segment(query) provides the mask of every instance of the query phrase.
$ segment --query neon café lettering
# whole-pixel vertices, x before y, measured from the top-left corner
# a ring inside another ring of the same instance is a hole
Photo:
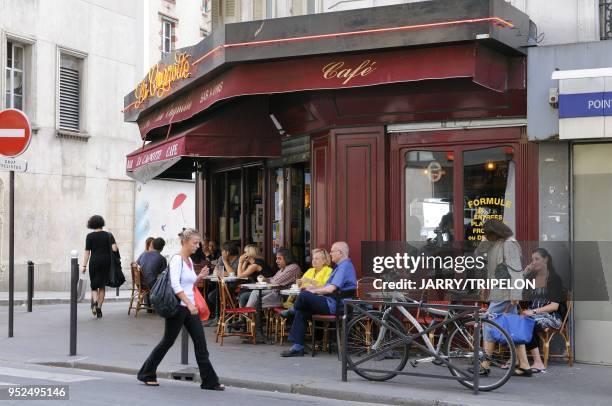
[[[179,80],[190,78],[191,74],[190,54],[184,53],[177,53],[175,56],[175,61],[172,65],[165,66],[161,64],[156,64],[150,69],[146,79],[139,83],[134,92],[136,99],[134,106],[136,108],[140,107],[143,103],[151,97],[156,97],[161,98],[169,92],[173,83]]]
[[[595,92],[593,93],[565,94],[560,94],[559,99],[559,118],[597,117],[598,116],[612,116],[612,92]]]

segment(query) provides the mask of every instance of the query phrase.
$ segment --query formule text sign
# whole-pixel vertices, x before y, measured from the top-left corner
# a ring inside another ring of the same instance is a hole
[[[27,117],[22,111],[14,109],[0,110],[0,155],[8,157],[15,157],[21,154],[28,148],[31,138],[31,129],[29,121]]]

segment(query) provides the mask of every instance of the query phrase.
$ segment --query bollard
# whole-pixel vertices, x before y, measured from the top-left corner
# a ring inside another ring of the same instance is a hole
[[[182,328],[181,345],[181,364],[186,365],[188,364],[188,333],[185,327]]]
[[[116,290],[116,295],[118,298],[119,294],[119,289],[121,288],[117,287]]]
[[[70,309],[70,351],[69,355],[72,356],[76,355],[77,341],[77,286],[79,278],[78,259],[78,254],[77,250],[71,250],[71,286]]]
[[[34,293],[34,264],[32,261],[28,261],[28,282],[27,305],[27,312],[32,312],[32,301]]]

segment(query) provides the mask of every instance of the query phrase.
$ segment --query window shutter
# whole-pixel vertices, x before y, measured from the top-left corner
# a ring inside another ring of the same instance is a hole
[[[264,1],[266,0],[253,0],[253,20],[260,20],[264,19]]]
[[[236,17],[236,0],[226,0],[224,1],[225,9],[224,16],[228,18],[232,18],[232,19]]]
[[[291,15],[295,16],[304,14],[304,5],[303,0],[292,0],[292,6]]]
[[[212,11],[211,16],[213,28],[213,30],[218,27],[221,23],[221,4],[220,0],[212,0]]]
[[[68,67],[60,67],[60,87],[59,124],[60,128],[77,131],[80,131],[80,84],[79,71]]]

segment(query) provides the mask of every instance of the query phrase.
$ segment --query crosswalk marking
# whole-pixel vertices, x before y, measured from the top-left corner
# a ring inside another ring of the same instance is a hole
[[[67,383],[103,379],[96,377],[70,374],[35,370],[27,370],[14,368],[0,367],[0,376],[9,376],[25,378],[47,380],[56,382]]]

